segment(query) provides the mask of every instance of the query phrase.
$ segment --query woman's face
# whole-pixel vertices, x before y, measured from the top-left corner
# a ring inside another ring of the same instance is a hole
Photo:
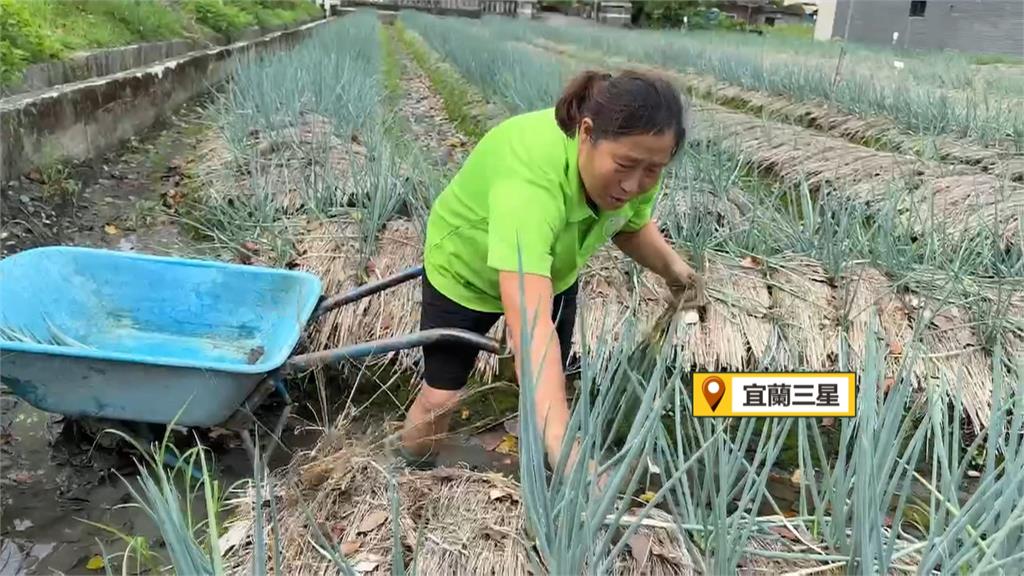
[[[595,143],[591,141],[592,121],[586,117],[580,125],[579,169],[586,192],[592,201],[603,211],[611,211],[621,208],[629,201],[647,191],[657,183],[663,169],[671,161],[674,139],[671,131],[656,135],[644,135],[628,136],[602,140]]]

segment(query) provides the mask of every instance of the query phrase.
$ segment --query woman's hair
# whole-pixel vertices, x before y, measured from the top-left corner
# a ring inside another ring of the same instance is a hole
[[[624,71],[618,75],[587,70],[572,79],[556,104],[556,117],[559,127],[570,137],[575,135],[582,119],[589,116],[593,124],[593,140],[633,135],[661,134],[670,131],[675,135],[675,146],[673,152],[677,151],[685,141],[686,133],[683,102],[678,92],[671,83],[661,77],[636,71]]]

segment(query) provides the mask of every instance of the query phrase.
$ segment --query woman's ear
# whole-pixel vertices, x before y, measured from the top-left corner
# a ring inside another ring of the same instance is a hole
[[[593,125],[592,120],[588,117],[584,117],[580,122],[578,131],[581,142],[586,141],[591,141],[593,132]]]

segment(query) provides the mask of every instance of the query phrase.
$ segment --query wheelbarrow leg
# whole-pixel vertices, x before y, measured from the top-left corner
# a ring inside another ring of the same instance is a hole
[[[253,409],[266,397],[267,393],[263,393],[250,409],[248,398],[244,407],[248,415],[236,414],[231,420],[237,423],[245,418],[246,426],[241,429],[240,433],[245,449],[254,465],[257,461],[257,448],[259,448],[260,460],[265,463],[269,462],[278,445],[282,445],[280,437],[293,409],[293,403],[284,383],[284,375],[278,373],[267,377],[257,388],[269,387],[270,390],[278,393],[286,404],[277,418],[270,437],[266,442],[266,446],[257,447],[248,428],[248,423],[254,423],[258,426],[258,422],[251,414]]]

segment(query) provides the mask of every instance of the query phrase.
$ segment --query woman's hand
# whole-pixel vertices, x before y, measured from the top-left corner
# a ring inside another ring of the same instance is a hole
[[[671,293],[674,303],[681,308],[694,308],[703,306],[705,302],[705,286],[703,277],[680,258],[677,264],[671,267],[663,277]]]

